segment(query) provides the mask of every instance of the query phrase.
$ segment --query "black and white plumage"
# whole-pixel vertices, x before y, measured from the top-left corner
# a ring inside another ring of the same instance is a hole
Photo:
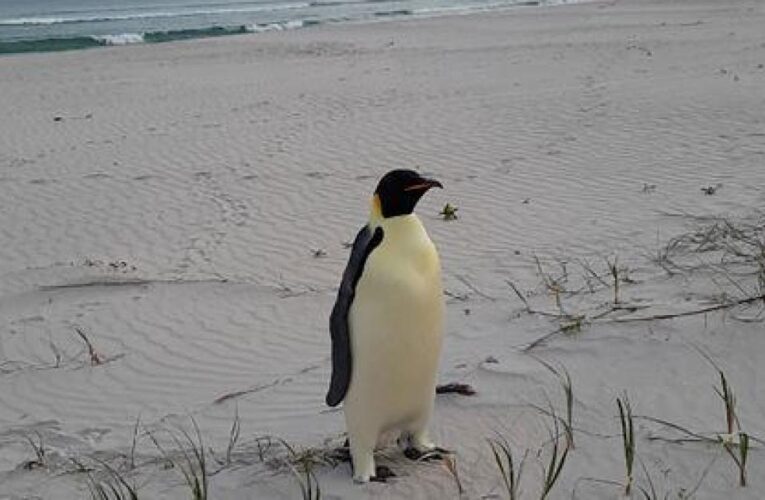
[[[394,170],[384,176],[376,188],[368,224],[357,234],[330,319],[332,346],[332,376],[326,400],[330,406],[343,405],[354,471],[354,481],[365,482],[377,476],[373,452],[382,433],[394,430],[401,432],[400,442],[421,453],[435,448],[428,438],[427,427],[433,407],[437,369],[443,332],[444,304],[438,253],[413,209],[423,194],[433,187],[442,187],[437,181],[424,178],[410,170]]]

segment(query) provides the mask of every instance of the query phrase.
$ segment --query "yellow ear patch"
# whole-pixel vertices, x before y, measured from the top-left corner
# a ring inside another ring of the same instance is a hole
[[[371,198],[370,207],[370,222],[375,222],[381,220],[383,217],[381,203],[381,201],[378,194],[376,194]]]

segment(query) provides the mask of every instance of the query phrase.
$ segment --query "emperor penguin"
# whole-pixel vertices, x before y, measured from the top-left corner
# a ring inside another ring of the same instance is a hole
[[[357,233],[330,318],[330,329],[332,344],[332,376],[325,402],[333,408],[342,401],[355,482],[383,480],[393,474],[386,468],[375,468],[374,451],[382,434],[391,431],[400,432],[398,442],[406,448],[407,456],[417,456],[437,449],[428,437],[428,423],[433,410],[438,366],[441,351],[445,310],[439,256],[421,221],[413,212],[418,201],[429,189],[442,186],[438,181],[426,178],[411,170],[392,170],[382,177],[372,197],[368,223]]]

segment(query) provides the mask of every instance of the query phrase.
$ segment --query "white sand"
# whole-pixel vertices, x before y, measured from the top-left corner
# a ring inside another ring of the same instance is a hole
[[[418,209],[441,253],[450,303],[441,381],[467,381],[479,391],[475,397],[439,397],[432,431],[441,444],[455,450],[466,498],[502,498],[501,484],[484,439],[502,433],[519,457],[528,447],[522,498],[538,498],[540,461],[548,457],[547,418],[531,405],[565,407],[555,377],[519,347],[559,327],[557,319],[527,314],[505,280],[530,293],[531,306],[555,313],[554,299],[543,287],[532,257],[536,252],[553,278],[562,274],[558,260],[569,262],[567,290],[586,289],[580,258],[605,274],[604,258],[617,256],[638,283],[622,283],[621,302],[644,307],[632,316],[695,310],[757,288],[749,267],[728,277],[710,268],[670,276],[647,258],[672,237],[690,229],[688,218],[668,217],[665,212],[762,218],[765,190],[765,14],[759,1],[640,1],[632,0],[370,24],[359,24],[170,44],[0,57],[0,498],[88,498],[85,475],[74,473],[70,457],[95,466],[94,456],[124,470],[136,418],[171,448],[162,429],[197,421],[207,444],[222,458],[237,405],[243,430],[231,464],[210,477],[211,499],[299,498],[295,478],[259,460],[255,438],[274,434],[301,448],[341,443],[342,416],[322,404],[330,370],[327,319],[351,239],[367,215],[367,200],[379,176],[390,168],[416,166],[442,180],[447,189],[429,194]],[[724,407],[713,391],[719,375],[694,347],[710,353],[735,388],[742,427],[754,436],[765,438],[765,326],[735,318],[757,316],[760,305],[672,320],[585,325],[577,335],[554,337],[531,353],[566,366],[574,382],[576,441],[551,498],[617,498],[621,488],[581,478],[624,482],[624,469],[615,398],[628,390],[636,414],[664,419],[711,437],[725,430]],[[718,445],[657,440],[684,436],[650,421],[636,420],[637,449],[660,494],[696,491],[695,499],[765,497],[763,444],[754,443],[749,459],[749,487],[741,489],[733,461]],[[387,463],[401,476],[390,484],[352,485],[347,465],[316,470],[324,498],[457,498],[456,485],[442,464],[411,464],[389,449]],[[136,449],[137,470],[125,473],[144,499],[190,499],[179,470],[165,470],[149,437],[142,435]],[[614,292],[591,279],[598,291],[563,295],[566,311],[591,317],[606,310]],[[23,435],[43,438],[47,467],[25,470],[34,455]],[[93,367],[75,328],[81,328],[107,363]],[[446,222],[436,215],[446,201],[459,206],[459,220]],[[685,264],[713,261],[712,255],[691,254]],[[636,483],[648,488],[642,469],[636,464]],[[722,187],[709,197],[699,189],[720,183]],[[253,390],[216,404],[221,395]],[[209,455],[210,471],[221,469]]]

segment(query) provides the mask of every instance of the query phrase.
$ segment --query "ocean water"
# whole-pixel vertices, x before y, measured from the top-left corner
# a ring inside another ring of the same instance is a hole
[[[324,23],[455,13],[502,8],[566,3],[567,0],[261,0],[257,1],[247,0],[0,0],[0,54],[21,52],[66,50],[113,45],[162,42],[176,40],[229,35],[242,33],[302,28]]]

